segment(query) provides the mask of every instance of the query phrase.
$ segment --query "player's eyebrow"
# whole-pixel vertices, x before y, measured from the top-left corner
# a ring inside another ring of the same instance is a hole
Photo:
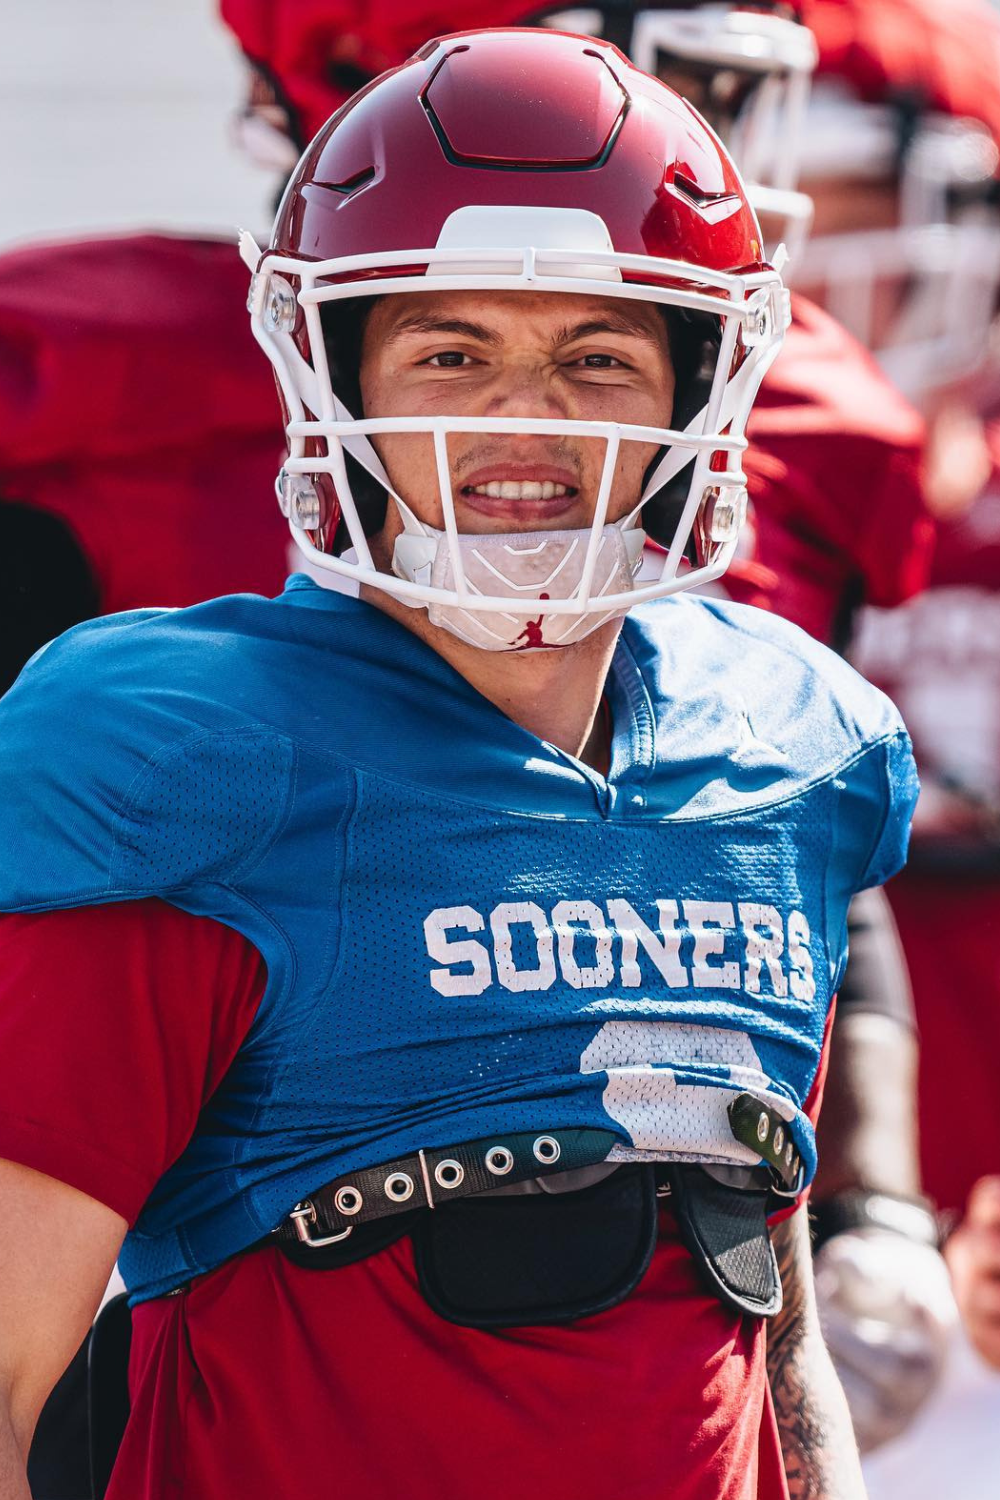
[[[436,317],[431,314],[417,314],[404,319],[390,330],[384,342],[389,343],[410,333],[451,334],[467,338],[496,347],[502,342],[501,335],[491,328],[465,319]]]
[[[608,314],[597,319],[589,320],[573,325],[566,325],[558,332],[556,342],[560,344],[564,344],[604,334],[623,335],[634,337],[659,345],[663,341],[658,331],[638,319],[634,319],[625,314]]]

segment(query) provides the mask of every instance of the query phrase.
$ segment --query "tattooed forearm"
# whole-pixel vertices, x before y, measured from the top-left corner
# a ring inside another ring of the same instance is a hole
[[[828,1383],[821,1378],[817,1381],[816,1360],[807,1340],[788,1338],[769,1351],[768,1367],[791,1500],[832,1500],[861,1493],[851,1482],[853,1438],[849,1418],[845,1413],[843,1426],[838,1422],[839,1413],[830,1414],[830,1391],[824,1388]]]
[[[767,1329],[767,1365],[791,1500],[864,1500],[865,1492],[847,1405],[820,1333],[813,1292],[811,1259],[806,1212],[803,1207],[773,1232],[784,1295],[784,1308]]]

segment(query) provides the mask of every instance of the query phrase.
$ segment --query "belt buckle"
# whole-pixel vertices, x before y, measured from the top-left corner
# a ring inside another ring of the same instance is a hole
[[[319,1248],[343,1241],[353,1233],[353,1226],[349,1226],[345,1231],[329,1236],[312,1236],[309,1227],[317,1222],[316,1208],[310,1199],[306,1199],[296,1205],[287,1217],[294,1221],[295,1232],[300,1242],[312,1248]]]

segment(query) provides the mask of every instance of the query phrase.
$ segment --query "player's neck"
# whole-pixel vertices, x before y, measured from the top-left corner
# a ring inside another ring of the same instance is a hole
[[[506,716],[536,736],[602,770],[606,769],[609,751],[607,721],[598,711],[621,624],[615,621],[602,626],[580,642],[558,649],[527,652],[489,652],[470,646],[445,630],[430,623],[425,610],[414,610],[381,591],[363,588],[361,597],[386,612],[421,638]]]
[[[605,772],[609,760],[608,725],[599,708],[620,627],[618,621],[604,626],[582,641],[564,648],[531,652],[486,652],[469,646],[444,631],[436,629],[430,644],[482,694],[510,719],[543,740]]]

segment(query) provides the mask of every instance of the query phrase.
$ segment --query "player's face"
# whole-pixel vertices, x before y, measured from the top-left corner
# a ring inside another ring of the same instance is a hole
[[[886,345],[909,288],[909,274],[905,257],[901,249],[898,264],[877,272],[872,264],[857,265],[858,248],[847,241],[843,253],[844,276],[849,287],[859,283],[864,287],[866,330],[864,334],[847,308],[836,301],[837,277],[813,282],[809,278],[808,259],[796,275],[795,288],[842,319],[875,350]],[[800,187],[812,197],[815,211],[811,232],[812,240],[894,229],[899,225],[899,189],[893,179],[810,179],[807,175]]]
[[[446,291],[383,297],[374,307],[365,328],[361,364],[361,390],[365,417],[449,415],[483,418],[484,432],[453,434],[448,441],[450,474],[458,531],[473,533],[584,528],[592,522],[607,449],[603,439],[547,435],[490,434],[485,424],[490,417],[612,421],[657,427],[670,424],[674,379],[664,319],[653,305],[627,300],[551,293]],[[432,439],[428,435],[390,434],[372,439],[396,489],[422,522],[443,530],[444,518]],[[656,445],[621,443],[607,520],[621,519],[639,503],[644,472],[657,453]],[[396,507],[390,506],[382,544],[390,548],[400,524]]]
[[[812,197],[815,207],[812,233],[816,236],[892,228],[899,222],[898,188],[894,180],[888,178],[868,179],[810,177],[804,172],[801,187]]]

